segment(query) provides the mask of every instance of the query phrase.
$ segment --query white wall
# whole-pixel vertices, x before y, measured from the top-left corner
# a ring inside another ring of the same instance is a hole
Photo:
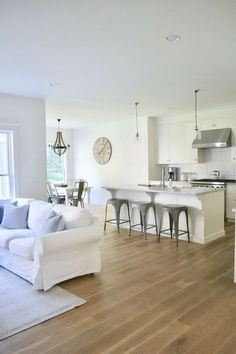
[[[15,162],[16,168],[15,172],[16,180],[16,197],[29,197],[42,199],[46,199],[46,133],[45,110],[45,104],[43,100],[0,94],[0,125],[13,128],[16,136],[14,150],[15,148]]]
[[[86,179],[94,188],[92,194],[92,202],[97,203],[104,203],[104,192],[98,188],[106,185],[118,185],[144,183],[148,183],[148,145],[147,118],[140,118],[140,129],[141,143],[135,142],[135,122],[133,118],[132,119],[123,121],[99,122],[91,126],[85,127],[74,131],[73,149],[74,155],[74,177]],[[93,156],[93,146],[96,139],[101,136],[105,136],[110,140],[112,147],[112,156],[109,162],[105,165],[99,165],[95,160]]]

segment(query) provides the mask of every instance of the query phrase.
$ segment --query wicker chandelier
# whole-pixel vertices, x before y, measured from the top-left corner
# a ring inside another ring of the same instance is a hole
[[[56,134],[56,139],[54,144],[49,146],[56,154],[60,156],[64,154],[66,151],[66,150],[70,148],[70,146],[68,143],[67,145],[65,144],[63,139],[62,132],[60,130],[60,123],[61,119],[57,119],[58,123],[58,130]]]

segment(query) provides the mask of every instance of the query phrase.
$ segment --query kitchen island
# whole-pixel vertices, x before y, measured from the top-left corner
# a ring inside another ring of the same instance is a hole
[[[131,201],[151,201],[155,202],[157,211],[157,219],[159,220],[161,205],[166,204],[173,204],[184,205],[188,207],[190,232],[191,241],[204,244],[225,235],[224,224],[224,189],[212,189],[201,187],[196,188],[190,187],[184,187],[180,188],[176,187],[171,188],[159,186],[153,186],[149,187],[140,185],[126,185],[122,186],[103,186],[109,193],[107,198],[111,198],[116,197],[121,198],[125,198]],[[180,229],[186,229],[184,215],[180,215]],[[168,226],[168,215],[165,215],[163,221],[163,225],[166,229]],[[134,223],[138,222],[138,213],[134,212],[132,216]],[[178,238],[186,240],[186,235],[183,235]],[[150,222],[152,223],[153,216],[150,212]],[[122,213],[126,213],[126,210],[122,209]]]

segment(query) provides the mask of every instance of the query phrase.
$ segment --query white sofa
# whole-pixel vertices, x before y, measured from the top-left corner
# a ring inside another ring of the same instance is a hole
[[[30,201],[22,199],[18,201],[18,205],[23,205],[30,202],[27,221],[29,228],[21,229],[7,229],[0,226],[0,265],[32,283],[35,289],[42,289],[46,290],[58,283],[71,278],[100,271],[101,267],[101,260],[99,246],[99,241],[103,232],[98,220],[92,216],[88,210],[70,206],[60,205],[55,205],[42,201]],[[44,224],[50,210],[54,210],[57,215],[62,215],[60,222],[60,229],[64,221],[64,230],[51,233],[38,235],[37,227]]]

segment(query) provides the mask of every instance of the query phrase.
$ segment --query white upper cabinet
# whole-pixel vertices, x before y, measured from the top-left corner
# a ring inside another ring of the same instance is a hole
[[[175,123],[159,124],[157,126],[157,163],[161,164],[182,163],[195,163],[199,161],[197,159],[198,153],[197,149],[192,149],[192,144],[194,137],[194,127],[192,122],[173,122]]]
[[[232,127],[231,136],[231,141],[232,147],[236,147],[236,117],[233,117],[231,120],[231,129]],[[236,156],[234,151],[234,157]]]
[[[184,142],[184,132],[183,127],[182,125],[178,123],[174,123],[169,126],[169,158],[171,163],[183,163],[184,161],[184,147],[185,149]]]
[[[194,129],[195,125],[194,121],[180,121],[178,122],[158,123],[156,132],[157,136],[156,153],[158,164],[167,164],[198,163],[201,158],[201,149],[192,148],[192,143],[195,137],[195,131]],[[197,123],[200,130],[207,130],[228,128],[232,128],[232,144],[235,148],[231,147],[231,161],[236,164],[236,122],[236,118],[223,118],[225,119],[216,118],[212,119],[201,120]]]
[[[157,134],[157,145],[156,143],[157,151],[157,159],[158,163],[163,164],[169,163],[170,161],[169,162],[170,157],[169,156],[169,125],[167,124],[159,124],[156,132]]]
[[[223,119],[218,118],[214,119],[200,120],[198,125],[200,130],[210,130],[217,129],[230,128],[232,123],[231,124],[231,119],[227,118]]]
[[[197,163],[198,161],[198,149],[196,148],[192,148],[192,143],[195,138],[195,134],[194,125],[192,122],[186,122],[184,123],[185,133],[185,145],[184,154],[185,152],[184,161],[186,163]]]

